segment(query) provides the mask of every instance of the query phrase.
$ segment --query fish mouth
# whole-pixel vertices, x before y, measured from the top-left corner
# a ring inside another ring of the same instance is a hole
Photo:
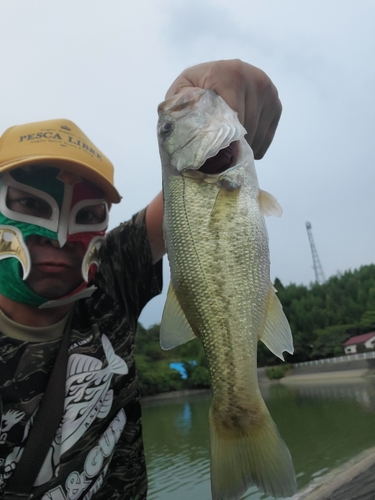
[[[208,159],[206,161],[197,171],[207,174],[215,175],[220,174],[224,172],[233,166],[237,158],[239,141],[234,141],[227,147],[219,151],[215,156]]]

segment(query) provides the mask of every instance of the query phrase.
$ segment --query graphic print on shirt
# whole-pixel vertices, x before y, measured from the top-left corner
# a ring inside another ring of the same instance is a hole
[[[72,447],[83,435],[89,428],[96,418],[103,419],[108,415],[113,403],[113,391],[110,387],[112,377],[116,374],[126,375],[129,371],[126,362],[115,353],[111,343],[106,335],[102,335],[102,343],[107,363],[91,356],[76,353],[71,355],[68,361],[66,387],[65,406],[63,418],[55,439],[46,458],[34,485],[38,486],[50,480],[60,461],[60,457]]]
[[[0,445],[5,443],[7,441],[8,433],[24,416],[26,412],[15,410],[9,410],[3,413],[1,420],[0,437]],[[16,463],[18,462],[22,454],[23,448],[18,446],[13,448],[12,452],[4,459],[0,459],[0,467],[3,467],[4,474],[0,474],[0,490],[4,488],[5,482],[3,481],[11,475]]]
[[[0,436],[0,444],[6,443],[8,432],[9,430],[22,419],[25,414],[24,412],[15,410],[9,410],[2,415],[1,423]]]
[[[99,440],[97,445],[88,451],[81,471],[74,471],[69,474],[64,483],[48,491],[43,495],[42,500],[90,500],[103,484],[104,478],[109,468],[110,463],[114,450],[119,439],[126,424],[126,418],[125,411],[121,409],[106,430]]]

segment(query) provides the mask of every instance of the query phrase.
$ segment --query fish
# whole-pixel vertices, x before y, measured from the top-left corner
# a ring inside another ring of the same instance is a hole
[[[160,327],[160,344],[163,349],[170,349],[197,337],[202,341],[209,368],[212,397],[209,414],[211,492],[213,500],[234,500],[240,498],[251,485],[274,497],[290,497],[296,490],[295,472],[290,452],[280,435],[259,390],[257,375],[257,344],[259,339],[279,358],[284,359],[283,352],[293,353],[293,341],[290,327],[271,281],[268,235],[264,215],[281,215],[282,210],[276,199],[258,186],[253,153],[245,138],[246,132],[237,115],[218,94],[209,89],[192,89],[168,98],[158,106],[158,141],[161,162],[164,210],[163,229],[170,269],[170,281]]]

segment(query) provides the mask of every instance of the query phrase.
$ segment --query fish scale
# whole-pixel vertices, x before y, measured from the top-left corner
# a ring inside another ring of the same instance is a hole
[[[270,280],[268,238],[264,220],[264,213],[280,215],[281,209],[273,197],[259,189],[251,150],[244,138],[245,132],[236,115],[214,91],[195,90],[171,98],[159,106],[159,147],[163,168],[164,233],[171,273],[171,279],[160,329],[162,347],[168,349],[197,337],[201,339],[208,362],[212,391],[212,402],[209,415],[210,428],[211,488],[213,500],[236,500],[253,484],[267,493],[276,496],[290,496],[295,489],[295,475],[289,451],[279,435],[260,393],[257,378],[257,343],[260,338],[281,359],[283,351],[293,352],[290,329]],[[232,144],[234,140],[240,142],[233,165],[223,172],[213,175],[198,171],[207,159]]]

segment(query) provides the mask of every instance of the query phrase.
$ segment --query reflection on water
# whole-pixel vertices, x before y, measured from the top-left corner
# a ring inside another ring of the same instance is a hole
[[[299,489],[303,488],[313,479],[340,465],[365,449],[375,446],[375,382],[358,379],[354,382],[327,384],[303,384],[292,387],[280,384],[261,386],[263,395],[281,434],[289,447],[294,461]],[[144,440],[149,479],[149,500],[187,500],[193,498],[199,500],[210,500],[208,413],[211,398],[206,395],[196,395],[182,400],[162,401],[151,405],[145,404],[143,410]],[[243,498],[254,500],[263,500],[272,498],[258,492],[257,488],[251,488]]]
[[[182,434],[183,433],[188,434],[191,429],[192,421],[192,416],[191,407],[189,403],[185,403],[182,408],[175,421],[176,428],[178,428]]]
[[[375,385],[364,383],[366,381],[362,379],[358,382],[349,381],[347,384],[337,383],[333,385],[322,384],[324,385],[306,384],[302,385],[298,389],[299,394],[307,398],[311,398],[335,400],[350,399],[355,401],[371,409],[375,410]]]

